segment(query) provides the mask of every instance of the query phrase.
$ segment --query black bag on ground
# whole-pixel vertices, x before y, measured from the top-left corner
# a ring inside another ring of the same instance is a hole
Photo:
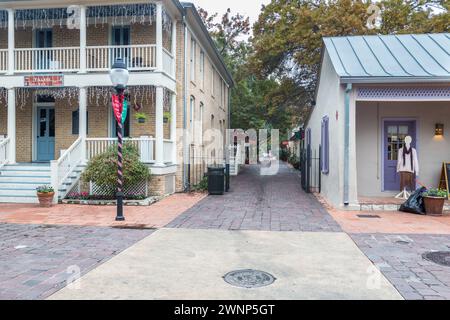
[[[425,210],[424,201],[422,195],[427,189],[424,187],[421,188],[416,190],[409,198],[405,203],[401,205],[399,211],[416,214],[423,215],[425,215]]]

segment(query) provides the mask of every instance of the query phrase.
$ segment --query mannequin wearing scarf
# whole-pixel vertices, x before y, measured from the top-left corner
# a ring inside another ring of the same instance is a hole
[[[419,166],[417,152],[410,144],[409,147],[406,145],[401,149],[399,149],[398,162],[397,167],[397,171],[400,175],[400,190],[402,191],[406,189],[413,191],[415,190],[415,177],[419,175]]]

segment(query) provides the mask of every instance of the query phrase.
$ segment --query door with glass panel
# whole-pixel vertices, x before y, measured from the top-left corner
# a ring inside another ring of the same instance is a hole
[[[54,107],[38,107],[37,112],[37,139],[36,152],[37,156],[36,160],[39,162],[47,162],[55,159],[55,111]]]
[[[384,165],[383,172],[384,182],[383,191],[396,191],[400,189],[400,180],[399,175],[397,172],[397,166],[399,154],[399,150],[405,146],[405,138],[410,135],[413,139],[412,147],[416,148],[416,125],[415,121],[386,121],[384,124],[384,138],[383,149]]]
[[[130,57],[131,57],[129,45],[131,44],[130,37],[130,27],[112,27],[112,33],[111,45],[114,46],[112,50],[111,59],[112,64],[118,58],[122,58],[126,62],[128,67],[132,66],[131,65]]]
[[[35,48],[40,49],[32,54],[36,55],[33,57],[34,65],[34,70],[49,70],[54,68],[53,53],[48,49],[53,47],[53,33],[52,29],[40,29],[35,31]]]

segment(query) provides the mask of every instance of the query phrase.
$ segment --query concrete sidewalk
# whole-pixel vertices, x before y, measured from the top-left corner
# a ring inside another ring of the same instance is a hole
[[[161,229],[94,270],[79,280],[79,289],[65,288],[49,298],[52,299],[195,299],[402,299],[400,295],[378,270],[369,261],[345,233],[308,233],[286,232],[200,230],[179,229]],[[241,269],[255,269],[271,273],[278,279],[271,286],[255,289],[243,289],[231,286],[221,278],[230,271]]]

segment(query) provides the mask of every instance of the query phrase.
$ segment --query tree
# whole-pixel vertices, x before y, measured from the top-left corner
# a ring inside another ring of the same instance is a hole
[[[288,108],[281,110],[274,92],[282,90],[280,82],[273,77],[259,78],[254,75],[248,64],[250,54],[254,50],[251,44],[247,39],[251,29],[249,18],[239,14],[232,15],[230,9],[219,19],[217,13],[211,15],[205,10],[199,7],[198,11],[223,57],[226,64],[232,75],[235,82],[235,86],[232,90],[231,98],[231,123],[232,127],[246,130],[248,129],[275,128],[285,129],[291,127],[291,121],[295,113]]]
[[[307,111],[312,104],[321,60],[322,38],[332,36],[375,34],[442,32],[449,31],[449,1],[399,0],[384,0],[376,3],[380,8],[381,18],[380,29],[370,29],[367,23],[373,12],[367,12],[371,1],[331,0],[273,0],[270,4],[263,8],[258,20],[253,27],[254,38],[252,40],[253,53],[249,58],[249,64],[252,71],[260,78],[274,77],[279,80],[281,89],[276,97],[278,105],[288,105],[304,106],[300,109]],[[304,119],[304,114],[299,117]]]

